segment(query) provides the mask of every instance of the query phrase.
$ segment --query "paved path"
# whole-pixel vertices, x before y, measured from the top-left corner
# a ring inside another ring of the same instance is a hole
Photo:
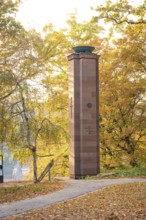
[[[127,183],[134,182],[146,182],[146,179],[134,178],[136,179],[128,178],[124,178],[122,179],[114,179],[94,180],[78,180],[64,179],[65,183],[66,182],[70,184],[65,188],[59,191],[49,194],[41,196],[31,199],[24,200],[16,202],[0,205],[0,219],[4,218],[8,216],[19,214],[23,212],[31,210],[45,207],[55,203],[60,202],[74,198],[90,192],[93,192],[101,188],[115,184]]]

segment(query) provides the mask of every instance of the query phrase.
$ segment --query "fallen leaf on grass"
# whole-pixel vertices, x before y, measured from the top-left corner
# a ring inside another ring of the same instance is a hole
[[[6,187],[0,188],[0,204],[16,201],[25,199],[30,198],[32,198],[40,195],[44,195],[61,189],[65,186],[64,183],[56,180],[49,182],[48,181],[40,183],[34,184],[32,184],[20,186]]]

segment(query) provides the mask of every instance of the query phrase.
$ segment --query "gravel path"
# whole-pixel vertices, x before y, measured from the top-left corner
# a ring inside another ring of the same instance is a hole
[[[112,179],[92,180],[75,180],[64,178],[61,179],[68,183],[67,187],[59,191],[49,194],[33,198],[34,199],[28,199],[1,205],[0,206],[0,219],[2,219],[8,216],[19,214],[30,210],[37,209],[49,206],[49,205],[53,204],[67,200],[77,197],[78,197],[87,193],[96,191],[96,190],[115,184],[121,184],[135,182],[146,182],[146,178],[128,178]]]

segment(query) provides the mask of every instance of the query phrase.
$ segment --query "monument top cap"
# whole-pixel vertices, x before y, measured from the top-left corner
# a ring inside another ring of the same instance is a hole
[[[79,53],[84,52],[92,53],[92,52],[95,48],[96,47],[88,46],[78,46],[71,48],[73,49],[75,53]]]

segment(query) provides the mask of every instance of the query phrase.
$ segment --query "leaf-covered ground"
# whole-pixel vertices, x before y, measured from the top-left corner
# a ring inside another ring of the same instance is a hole
[[[0,191],[0,204],[8,202],[16,201],[25,199],[30,198],[36,197],[37,196],[42,195],[53,192],[57,190],[59,190],[63,188],[64,187],[64,183],[56,180],[49,182],[48,181],[40,183],[35,184],[21,183],[21,185],[18,183],[14,184],[14,182],[12,187],[11,184],[5,184],[2,186],[1,184]]]
[[[71,200],[61,203],[53,205],[47,208],[37,210],[37,211],[26,212],[26,213],[16,216],[12,216],[5,219],[10,220],[28,220],[26,219],[33,220],[75,220],[81,220],[85,219],[96,220],[136,220],[142,220],[146,219],[146,183],[128,183],[130,184],[117,185],[108,187],[104,189],[98,190],[97,192],[86,195],[76,199]]]

